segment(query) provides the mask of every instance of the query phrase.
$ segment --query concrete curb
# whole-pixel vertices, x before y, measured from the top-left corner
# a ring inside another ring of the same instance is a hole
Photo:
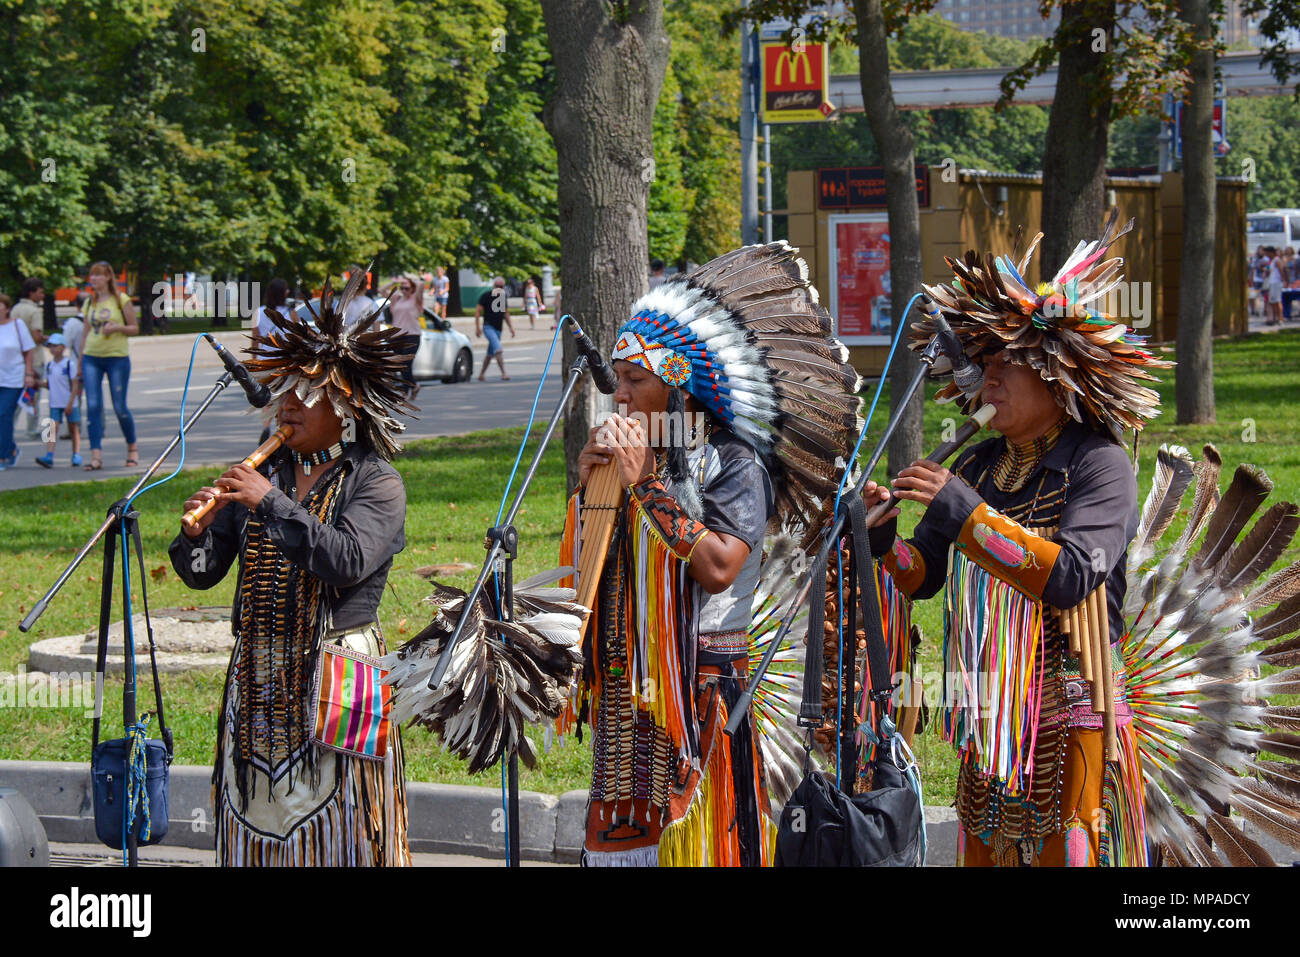
[[[504,812],[498,788],[407,782],[409,844],[413,852],[497,858],[503,855]],[[16,788],[35,810],[51,844],[95,844],[89,763],[0,760],[0,784]],[[577,863],[585,830],[586,790],[574,790],[558,796],[527,791],[520,794],[520,855],[524,860]],[[171,766],[169,828],[164,845],[209,850],[214,848],[210,766]],[[953,808],[926,807],[929,866],[949,866],[956,858],[956,820]]]

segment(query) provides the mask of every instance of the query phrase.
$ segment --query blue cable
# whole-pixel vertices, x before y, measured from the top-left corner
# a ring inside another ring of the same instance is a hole
[[[542,393],[549,371],[557,342],[566,319],[570,317],[566,314],[556,324],[555,332],[533,402],[528,422],[510,476],[504,489],[496,520],[499,525],[525,449],[531,433]],[[510,823],[507,799],[507,761],[501,761],[501,796],[505,835],[506,863],[510,865]],[[501,601],[499,580],[494,576],[493,582],[498,608],[500,608]]]
[[[891,346],[870,407],[837,489],[832,518],[833,523],[838,519],[841,497],[853,465],[857,458],[873,417],[897,348],[905,333],[905,320],[915,302],[923,294],[917,293],[909,300],[898,326],[898,333]],[[841,662],[845,652],[843,607],[837,620],[838,652]],[[836,741],[840,741],[842,734],[842,705],[836,709]],[[843,702],[843,669],[839,667],[837,677],[837,702]],[[842,554],[837,547],[837,568],[841,590],[843,587],[843,567]],[[842,761],[836,760],[836,787],[842,790]]]
[[[143,721],[124,728],[130,744],[125,785],[123,845],[123,864],[127,864],[126,837],[133,825],[136,806],[142,806],[145,817],[144,838],[148,838],[151,826],[148,797],[145,781],[147,766],[145,751],[142,743],[147,734],[148,717]],[[134,637],[132,623],[130,542],[125,523],[119,522],[119,532],[121,536],[125,603],[123,629],[125,662],[124,689],[128,686],[135,692],[136,684]],[[136,498],[176,477],[183,468],[186,452],[185,427],[185,406],[200,334],[194,338],[180,408],[180,438],[181,454],[176,467],[171,474],[144,487],[125,501],[121,515],[125,517]]]

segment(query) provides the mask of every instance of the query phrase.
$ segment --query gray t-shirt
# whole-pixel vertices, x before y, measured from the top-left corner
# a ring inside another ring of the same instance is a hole
[[[726,429],[715,429],[708,444],[687,453],[690,475],[700,489],[703,511],[702,522],[710,531],[728,534],[740,539],[750,547],[750,553],[735,582],[723,592],[711,595],[698,588],[700,652],[716,650],[722,653],[740,643],[728,641],[711,642],[709,636],[748,631],[752,618],[752,603],[757,588],[762,560],[762,546],[768,522],[773,512],[773,491],[768,473],[751,447]]]

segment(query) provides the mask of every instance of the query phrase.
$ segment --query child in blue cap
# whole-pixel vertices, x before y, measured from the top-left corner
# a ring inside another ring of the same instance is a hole
[[[81,390],[81,375],[76,363],[66,353],[66,340],[62,334],[57,333],[50,336],[45,343],[53,356],[45,364],[45,385],[49,392],[50,420],[46,426],[47,453],[35,459],[36,464],[46,468],[52,468],[54,464],[54,453],[60,425],[66,415],[72,447],[71,466],[76,467],[81,465],[79,425],[80,421],[79,398]]]

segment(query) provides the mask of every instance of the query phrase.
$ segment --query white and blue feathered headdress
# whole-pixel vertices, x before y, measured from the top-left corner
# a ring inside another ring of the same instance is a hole
[[[812,522],[835,490],[859,427],[859,376],[848,362],[848,351],[832,334],[832,320],[809,281],[806,264],[786,242],[778,242],[740,248],[670,280],[632,304],[632,318],[617,331],[612,359],[634,362],[693,396],[715,418],[753,447],[772,476],[779,514]]]

